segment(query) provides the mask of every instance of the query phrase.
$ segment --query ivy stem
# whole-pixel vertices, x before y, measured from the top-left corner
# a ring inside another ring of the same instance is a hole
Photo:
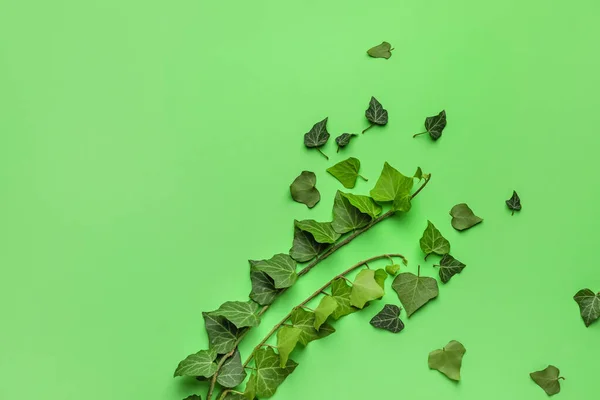
[[[425,132],[418,133],[414,135],[413,134],[413,138],[417,138],[416,137],[427,133],[427,131],[423,131]]]
[[[321,149],[317,147],[317,149],[319,152],[320,153],[328,160],[329,160],[329,157],[324,153],[323,153]]]
[[[361,132],[363,133],[363,134],[374,126],[376,124],[372,124]]]
[[[357,175],[365,181],[368,181],[368,179],[363,176],[359,174]]]

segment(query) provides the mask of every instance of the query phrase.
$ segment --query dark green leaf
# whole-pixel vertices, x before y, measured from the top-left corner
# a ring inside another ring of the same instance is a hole
[[[440,278],[443,283],[447,283],[454,275],[459,273],[467,266],[449,254],[444,254],[442,258],[438,267],[440,267],[439,274]]]
[[[331,222],[324,223],[313,220],[303,220],[301,221],[295,221],[295,226],[301,230],[305,231],[310,233],[317,242],[322,243],[331,244],[335,242],[341,235],[334,230]]]
[[[283,369],[286,365],[290,354],[294,349],[299,340],[300,336],[303,331],[299,328],[291,326],[282,326],[277,332],[277,346],[280,357],[280,367]]]
[[[219,354],[225,354],[234,349],[239,332],[235,325],[223,317],[212,316],[208,313],[204,312],[202,313],[205,323],[205,329],[206,329],[211,347]]]
[[[450,243],[443,237],[438,229],[428,220],[428,225],[424,232],[422,237],[420,240],[420,246],[423,252],[426,254],[425,259],[431,254],[434,253],[439,255],[443,255],[449,253],[450,249]]]
[[[392,284],[392,288],[396,291],[400,300],[406,311],[409,318],[416,311],[432,299],[438,296],[438,286],[436,280],[432,278],[418,276],[408,272],[397,275]]]
[[[329,140],[330,134],[328,133],[326,125],[327,125],[328,118],[325,119],[315,124],[311,129],[311,130],[304,135],[304,143],[306,147],[311,148],[316,148],[324,157],[328,159],[328,157],[319,149]]]
[[[275,287],[273,279],[266,273],[261,271],[251,271],[250,274],[252,290],[249,296],[255,302],[263,306],[271,304],[277,296],[281,290],[276,288]]]
[[[321,253],[327,246],[326,244],[318,243],[314,238],[312,234],[295,227],[294,230],[294,239],[292,248],[290,250],[290,256],[298,262],[306,262],[311,260]]]
[[[291,320],[293,326],[302,330],[302,332],[299,337],[299,341],[302,345],[306,346],[309,342],[326,337],[335,332],[334,328],[328,324],[322,324],[318,332],[314,327],[315,321],[315,314],[302,308],[296,308],[291,314],[290,320]]]
[[[304,204],[309,208],[313,208],[320,200],[320,192],[315,188],[316,180],[316,176],[313,172],[307,171],[303,171],[293,182],[290,186],[291,195],[294,201]]]
[[[247,375],[242,365],[241,361],[241,357],[238,349],[236,349],[232,357],[225,361],[217,377],[217,382],[222,386],[228,388],[232,388],[237,386],[243,382]]]
[[[265,272],[274,282],[275,288],[280,289],[292,286],[295,282],[297,278],[296,267],[296,263],[288,254],[277,254],[268,260],[261,260],[254,266],[254,270]]]
[[[349,143],[353,137],[357,136],[357,134],[344,133],[334,139],[336,142],[338,146],[337,152],[339,152],[340,148],[342,148],[349,144]]]
[[[332,314],[333,318],[337,320],[341,317],[352,313],[358,311],[358,309],[352,306],[350,300],[352,289],[348,284],[343,278],[338,278],[332,281],[331,288],[332,296],[336,301],[338,305]]]
[[[230,321],[238,328],[249,327],[253,327],[258,325],[260,321],[258,314],[258,304],[253,301],[242,302],[240,301],[228,301],[221,305],[218,310],[209,313],[210,315],[223,317]]]
[[[366,181],[367,179],[361,176],[358,172],[360,168],[360,161],[353,157],[351,157],[343,161],[342,161],[327,169],[327,171],[343,184],[344,187],[349,188],[354,188],[356,181],[359,176]]]
[[[349,193],[342,193],[343,196],[355,207],[362,213],[367,214],[373,218],[377,218],[382,212],[382,207],[374,201],[371,197],[362,195],[356,195]]]
[[[365,111],[365,115],[371,125],[362,131],[363,134],[369,129],[375,125],[379,125],[382,126],[388,124],[388,111],[384,109],[380,102],[376,98],[372,97],[370,101],[368,109]]]
[[[484,220],[476,216],[466,203],[456,204],[451,210],[449,214],[453,217],[451,223],[453,227],[457,230],[462,231],[470,228],[478,224]]]
[[[401,267],[397,264],[393,264],[391,265],[387,265],[385,268],[386,271],[389,275],[394,276],[399,272],[400,268]]]
[[[371,221],[371,217],[369,215],[361,213],[357,208],[353,206],[347,198],[343,196],[341,192],[337,191],[334,202],[332,227],[336,232],[341,234],[365,227]]]
[[[370,269],[364,269],[359,272],[353,283],[350,298],[350,302],[352,306],[362,309],[367,302],[381,298],[384,294],[384,290],[379,282],[375,278],[375,271]],[[386,275],[384,270],[384,276]]]
[[[512,197],[510,199],[506,200],[506,203],[509,209],[512,210],[512,211],[513,216],[515,211],[520,211],[521,209],[521,204],[520,199],[516,191],[513,191]]]
[[[441,372],[451,379],[456,381],[460,381],[460,371],[462,363],[462,359],[466,351],[465,347],[457,341],[452,340],[444,348],[432,351],[429,355],[428,363],[430,369],[435,369]]]
[[[534,382],[544,390],[549,397],[560,392],[560,384],[559,380],[564,379],[564,378],[560,376],[560,372],[558,368],[554,366],[550,365],[543,370],[534,372],[530,374],[530,376]]]
[[[314,311],[315,317],[314,326],[316,330],[319,330],[322,324],[326,322],[330,315],[334,313],[338,306],[338,304],[334,297],[327,295],[321,298],[321,300],[318,306]]]
[[[386,304],[382,310],[371,319],[370,324],[374,327],[387,330],[393,333],[397,333],[404,329],[404,324],[399,318],[401,310],[397,305]]]
[[[200,376],[208,378],[215,374],[218,365],[214,362],[217,356],[217,353],[215,349],[210,349],[208,350],[203,350],[190,355],[180,362],[174,374],[175,377],[180,376],[184,376],[193,377]]]
[[[438,115],[426,118],[425,123],[425,128],[426,130],[434,141],[439,139],[441,137],[443,129],[445,128],[447,123],[445,109],[438,114]]]
[[[414,183],[414,179],[405,176],[385,162],[382,172],[374,188],[371,190],[370,195],[375,201],[384,202],[392,201],[393,203],[392,209],[406,212],[410,210],[411,206],[411,191]]]
[[[391,50],[393,50],[391,47],[390,43],[384,41],[380,44],[371,48],[367,51],[367,53],[370,57],[377,58],[382,58],[389,59],[391,56]]]
[[[280,368],[280,358],[271,347],[258,349],[254,356],[256,372],[255,382],[256,394],[259,398],[264,397],[268,398],[274,395],[278,386],[294,371],[298,364],[292,360],[288,360],[284,368]]]
[[[202,400],[201,396],[197,395],[191,395],[187,397],[183,400]]]
[[[595,321],[600,317],[600,293],[594,294],[592,290],[588,289],[582,289],[575,294],[574,299],[578,304],[580,308],[580,313],[587,328]]]

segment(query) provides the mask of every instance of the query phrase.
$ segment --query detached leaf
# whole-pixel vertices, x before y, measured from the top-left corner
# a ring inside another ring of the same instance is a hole
[[[575,294],[574,299],[578,304],[580,308],[580,312],[583,319],[585,325],[588,327],[595,321],[600,317],[600,293],[594,294],[592,290],[588,289],[582,289]]]
[[[393,264],[391,265],[387,265],[385,268],[386,271],[389,275],[394,276],[399,272],[400,268],[401,267],[397,264]]]
[[[384,290],[375,278],[375,271],[370,269],[365,269],[360,271],[354,280],[350,297],[350,302],[352,306],[362,309],[367,302],[381,298],[384,294]]]
[[[397,305],[386,304],[382,310],[371,319],[370,324],[375,327],[380,329],[384,329],[389,331],[393,333],[397,333],[404,329],[404,324],[399,318],[401,310]]]
[[[513,195],[510,199],[506,200],[506,203],[509,209],[512,210],[512,214],[513,216],[515,211],[520,211],[521,209],[521,204],[520,199],[516,191],[513,191]]]
[[[440,265],[437,266],[440,267],[439,274],[441,280],[444,284],[448,282],[454,275],[459,273],[467,266],[459,261],[449,254],[445,254],[440,261]]]
[[[431,254],[434,253],[440,255],[446,254],[450,252],[450,243],[443,237],[438,229],[428,220],[428,224],[426,228],[420,241],[420,246],[423,252],[426,254],[425,259]]]
[[[382,126],[388,124],[388,111],[384,109],[380,102],[376,98],[372,97],[370,101],[368,109],[365,111],[365,115],[371,125],[362,131],[363,134],[368,130],[375,125]]]
[[[466,203],[456,204],[451,210],[449,214],[453,217],[451,223],[456,230],[461,231],[468,229],[478,224],[484,220],[477,216],[476,216]]]
[[[350,314],[354,312],[358,311],[358,309],[352,306],[350,299],[352,288],[343,278],[337,278],[332,282],[331,287],[332,297],[335,299],[338,306],[337,307],[332,314],[333,318],[337,320],[343,316]]]
[[[414,179],[405,176],[385,162],[382,172],[375,186],[370,193],[371,197],[376,201],[383,202],[393,201],[392,209],[406,212],[410,210],[411,206],[411,191],[414,183]]]
[[[228,388],[232,388],[237,386],[243,382],[247,375],[242,365],[240,353],[238,349],[236,349],[232,357],[229,358],[223,365],[217,377],[217,382],[222,386]]]
[[[351,157],[343,161],[342,161],[327,169],[327,171],[343,184],[343,186],[349,189],[355,187],[356,181],[359,176],[366,181],[367,179],[361,176],[358,172],[360,168],[360,161],[353,157]]]
[[[303,171],[293,182],[290,186],[291,195],[294,201],[304,204],[310,209],[314,207],[320,200],[320,192],[315,188],[316,180],[316,176],[313,172],[307,171]]]
[[[292,313],[290,317],[293,326],[302,330],[302,332],[299,337],[299,342],[305,346],[311,341],[324,338],[335,332],[335,330],[330,324],[322,324],[318,332],[314,327],[315,321],[315,315],[314,313],[301,308],[296,308]]]
[[[279,385],[294,371],[298,364],[292,360],[288,360],[284,368],[280,368],[280,358],[271,347],[258,349],[254,355],[256,374],[255,382],[256,394],[259,398],[264,397],[268,398],[274,395]]]
[[[294,349],[299,340],[300,335],[302,334],[302,330],[298,328],[294,327],[287,326],[283,326],[278,330],[277,335],[277,347],[279,352],[280,360],[280,367],[283,368],[286,366],[289,356],[289,355]]]
[[[347,198],[343,196],[339,190],[336,194],[334,202],[332,227],[336,232],[341,234],[365,227],[371,221],[371,217],[369,215],[361,213],[357,208],[353,206]]]
[[[380,44],[371,48],[367,51],[367,53],[370,57],[377,58],[382,58],[389,59],[391,56],[391,50],[393,50],[390,43],[384,41]]]
[[[304,143],[307,148],[315,148],[327,159],[329,159],[328,156],[323,153],[320,148],[321,147],[326,144],[330,136],[327,130],[327,124],[328,118],[327,118],[315,124],[311,129],[311,130],[304,135]]]
[[[225,318],[234,324],[238,328],[249,327],[253,327],[258,325],[260,321],[258,314],[258,304],[252,301],[243,302],[239,301],[228,301],[219,307],[219,309],[208,314],[215,316],[220,316]]]
[[[290,251],[290,256],[298,262],[306,262],[311,260],[320,254],[324,250],[327,248],[327,244],[318,243],[314,238],[312,234],[295,227],[294,230],[294,236],[293,245]]]
[[[443,129],[445,128],[447,123],[445,109],[438,114],[438,115],[426,118],[425,123],[425,127],[426,131],[413,135],[413,138],[426,133],[429,133],[430,137],[435,141],[441,137]]]
[[[315,315],[314,327],[318,331],[322,325],[337,308],[338,304],[334,297],[326,295],[321,300],[318,306],[314,311]]]
[[[273,278],[275,288],[280,289],[289,287],[293,285],[297,278],[296,267],[296,263],[288,254],[276,254],[271,259],[259,261],[253,268],[255,270],[265,272],[272,280]]]
[[[271,304],[280,292],[281,290],[276,288],[273,280],[267,273],[260,271],[251,271],[250,274],[252,290],[249,296],[255,302],[262,306]]]
[[[429,355],[428,363],[430,369],[435,369],[441,372],[451,379],[456,381],[460,381],[460,371],[463,357],[466,351],[465,347],[457,341],[452,340],[442,349],[432,351]]]
[[[396,291],[400,300],[406,311],[409,319],[411,315],[428,302],[438,296],[438,287],[437,282],[435,279],[428,277],[421,277],[408,272],[397,275],[392,284],[392,288]]]
[[[382,212],[382,207],[374,201],[371,197],[362,195],[356,195],[349,193],[342,193],[343,196],[355,207],[362,213],[367,214],[373,218],[377,218]]]
[[[303,220],[301,221],[295,221],[295,226],[300,229],[306,232],[309,232],[318,243],[325,243],[330,244],[335,243],[341,235],[334,230],[331,222],[324,223],[313,220]]]
[[[239,332],[235,325],[223,317],[210,315],[209,313],[204,312],[202,313],[205,323],[205,328],[208,335],[210,346],[219,354],[225,354],[234,349],[239,335]]]
[[[344,133],[334,139],[336,142],[338,146],[337,152],[339,152],[340,148],[342,148],[349,144],[352,138],[358,136],[357,134]]]
[[[210,378],[217,371],[217,364],[214,362],[217,356],[217,352],[213,349],[203,350],[190,355],[180,362],[174,374],[175,377],[180,376],[186,376],[193,377],[200,376]]]
[[[534,382],[544,390],[549,397],[560,392],[560,384],[559,380],[565,378],[560,377],[560,373],[559,369],[554,366],[550,365],[545,369],[540,371],[532,372],[530,376]]]

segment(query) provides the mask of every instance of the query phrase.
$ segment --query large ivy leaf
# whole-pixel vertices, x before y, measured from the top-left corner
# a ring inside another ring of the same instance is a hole
[[[467,266],[449,254],[445,254],[440,261],[440,265],[435,265],[440,268],[439,273],[440,279],[444,284],[448,282],[454,275],[459,273]]]
[[[343,196],[355,207],[362,213],[367,214],[373,218],[377,218],[382,212],[382,207],[374,201],[371,197],[362,195],[357,195],[349,193],[342,193]]]
[[[437,228],[429,220],[426,228],[420,241],[420,246],[422,250],[425,254],[425,260],[430,254],[434,253],[440,255],[448,254],[450,251],[450,243],[445,239]]]
[[[336,142],[338,146],[337,152],[339,152],[340,148],[342,148],[348,145],[352,138],[357,136],[357,134],[344,133],[334,139]]]
[[[375,186],[370,193],[371,197],[376,201],[383,202],[393,201],[393,209],[406,212],[410,210],[411,206],[411,192],[414,182],[414,178],[405,176],[385,162],[382,172]]]
[[[291,314],[290,319],[293,326],[302,330],[302,332],[299,337],[299,341],[302,345],[306,346],[309,342],[326,337],[335,332],[334,328],[328,324],[322,324],[317,332],[314,326],[315,320],[315,314],[302,308],[296,308]]]
[[[393,280],[392,287],[397,293],[399,298],[407,313],[408,318],[416,311],[432,299],[438,296],[438,287],[437,282],[435,279],[428,277],[421,277],[408,272],[401,273]]]
[[[330,244],[335,243],[341,235],[334,230],[332,226],[331,222],[318,222],[314,220],[304,220],[300,221],[295,221],[295,226],[300,229],[306,232],[309,232],[318,243],[323,243]]]
[[[522,207],[521,206],[520,198],[515,190],[513,193],[510,199],[506,200],[506,203],[509,209],[512,210],[512,214],[513,216],[515,211],[520,211]]]
[[[346,197],[345,198],[339,190],[335,197],[333,209],[333,216],[332,227],[336,232],[341,234],[359,229],[368,225],[371,220],[370,216],[361,212],[355,207],[350,202]]]
[[[580,308],[580,312],[583,319],[585,325],[588,327],[595,321],[600,317],[600,293],[594,294],[592,290],[588,289],[582,289],[575,294],[574,299],[578,304]]]
[[[550,365],[543,370],[530,373],[530,376],[534,382],[544,390],[549,397],[560,392],[560,380],[565,378],[560,376],[560,372],[558,368],[554,366]]]
[[[356,181],[359,176],[366,181],[368,180],[358,173],[360,166],[360,162],[357,158],[351,157],[347,159],[339,162],[333,166],[327,169],[327,172],[334,176],[337,180],[341,182],[344,187],[349,189],[355,187]]]
[[[275,288],[280,289],[292,286],[297,281],[296,263],[288,254],[275,254],[270,260],[261,260],[253,266],[254,270],[265,272],[269,277],[273,279]]]
[[[254,301],[262,306],[269,305],[273,302],[281,290],[276,288],[273,280],[267,273],[260,271],[251,271],[250,274],[252,289],[249,297]]]
[[[217,382],[224,387],[228,388],[232,388],[237,386],[243,382],[247,375],[242,365],[240,353],[238,349],[236,349],[232,357],[226,360],[221,369],[217,377]]]
[[[463,357],[466,351],[465,347],[457,341],[451,340],[444,348],[432,351],[429,355],[428,363],[430,369],[435,369],[441,372],[451,379],[456,381],[460,381],[460,371]]]
[[[204,312],[202,313],[205,323],[205,329],[206,329],[211,347],[219,354],[225,354],[234,349],[238,338],[239,332],[235,325],[223,317],[209,315],[211,314]]]
[[[320,243],[316,241],[311,233],[302,230],[295,226],[294,231],[294,236],[293,245],[290,251],[290,256],[298,262],[306,262],[311,260],[320,254],[324,250],[327,248],[327,244]]]
[[[254,356],[256,372],[255,382],[256,396],[268,398],[274,395],[279,385],[294,371],[298,364],[292,360],[288,360],[284,368],[280,368],[280,357],[276,354],[272,348],[268,347],[257,350]]]
[[[321,298],[321,300],[318,307],[314,310],[315,316],[314,326],[316,330],[319,330],[321,326],[337,308],[338,304],[334,297],[327,295]]]
[[[462,231],[470,228],[478,224],[483,221],[483,219],[475,215],[468,205],[463,203],[455,205],[451,210],[450,214],[452,217],[451,225],[457,230]]]
[[[391,56],[391,50],[393,50],[390,43],[384,41],[384,42],[367,50],[367,54],[371,57],[376,58],[382,58],[389,59]]]
[[[175,377],[182,376],[197,377],[197,376],[209,378],[217,371],[217,364],[214,362],[217,356],[217,352],[213,349],[208,350],[203,350],[190,355],[180,362],[174,374]]]
[[[380,284],[375,278],[375,271],[370,269],[364,269],[359,272],[353,283],[350,298],[350,302],[352,306],[362,309],[365,305],[369,301],[381,298],[384,294],[384,290]],[[384,270],[384,275],[386,275]]]
[[[316,187],[316,176],[313,172],[307,171],[303,171],[293,182],[290,186],[290,192],[293,199],[295,201],[306,205],[309,209],[314,207],[320,200],[320,194]]]
[[[352,287],[342,278],[338,278],[332,281],[331,288],[331,296],[335,299],[337,304],[337,308],[333,311],[332,316],[336,320],[343,316],[350,314],[359,310],[351,305],[350,297],[352,292]]]
[[[365,111],[365,115],[371,125],[361,132],[364,133],[372,127],[376,125],[382,126],[388,124],[388,111],[384,109],[380,102],[373,96],[370,101],[368,109]]]
[[[286,366],[289,356],[289,355],[294,349],[299,340],[300,336],[303,331],[299,328],[291,326],[282,326],[277,332],[277,346],[280,358],[280,367],[283,368]]]
[[[328,118],[323,119],[322,121],[315,123],[311,130],[304,135],[304,143],[307,148],[315,148],[327,159],[329,159],[328,156],[323,153],[320,148],[321,147],[326,144],[330,136],[327,130],[327,124]]]
[[[258,325],[260,321],[258,314],[258,304],[253,301],[242,302],[240,301],[227,301],[219,307],[219,309],[210,313],[210,315],[223,317],[230,321],[238,328],[249,327],[253,327]]]
[[[401,310],[397,305],[386,304],[383,309],[370,320],[370,324],[375,327],[380,329],[384,329],[389,331],[393,333],[397,333],[404,329],[404,324],[399,318]]]

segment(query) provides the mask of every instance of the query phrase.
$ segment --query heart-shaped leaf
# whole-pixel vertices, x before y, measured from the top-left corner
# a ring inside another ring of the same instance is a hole
[[[321,121],[316,123],[311,129],[311,130],[304,135],[304,143],[307,148],[315,148],[327,159],[329,159],[328,156],[323,153],[320,148],[326,144],[330,136],[327,130],[327,124],[328,118]]]
[[[461,203],[456,205],[451,209],[450,214],[452,218],[451,224],[456,230],[461,231],[468,229],[482,222],[483,219],[475,215],[466,203]]]
[[[255,382],[256,394],[259,398],[263,397],[267,398],[274,395],[279,385],[294,371],[298,364],[292,360],[288,360],[284,368],[280,368],[280,356],[276,354],[272,348],[268,347],[259,349],[255,352],[254,357],[256,372]]]
[[[466,351],[465,347],[460,342],[452,340],[442,349],[432,351],[429,355],[428,363],[430,369],[435,369],[441,372],[451,379],[456,381],[460,381],[460,371],[463,357]]]
[[[578,304],[580,308],[580,312],[583,320],[587,328],[595,321],[600,317],[600,292],[596,294],[590,289],[582,289],[575,294],[574,299]]]
[[[180,376],[184,376],[193,377],[200,376],[208,378],[215,374],[218,365],[214,362],[217,356],[217,352],[213,349],[203,350],[190,355],[180,362],[174,374],[175,377]]]
[[[297,278],[296,267],[296,263],[288,254],[277,254],[268,260],[262,260],[255,264],[252,268],[257,271],[265,272],[274,282],[275,289],[280,289],[289,287],[293,285]]]
[[[353,283],[350,298],[350,302],[352,306],[362,309],[367,302],[381,298],[384,294],[384,290],[380,284],[375,278],[375,271],[370,269],[364,269],[359,272]]]
[[[340,191],[338,191],[334,201],[332,226],[335,231],[341,234],[365,227],[371,221],[371,217],[369,215],[361,213],[357,208],[353,206],[347,198],[342,195]]]
[[[560,392],[560,380],[565,378],[560,376],[560,372],[558,368],[554,366],[550,365],[543,370],[534,372],[530,374],[531,379],[539,386],[545,391],[548,396],[551,396]]]
[[[370,192],[371,197],[376,201],[381,202],[393,202],[392,207],[395,210],[407,212],[411,207],[411,192],[414,182],[414,178],[405,176],[385,162],[382,172],[375,186]]]
[[[449,253],[450,249],[450,243],[445,239],[437,228],[428,220],[428,224],[426,228],[420,241],[420,246],[423,252],[426,254],[425,259],[431,254],[434,253],[439,255],[443,255]]]
[[[211,348],[215,350],[219,354],[226,354],[235,348],[236,342],[240,334],[235,325],[223,317],[210,315],[209,313],[204,312],[202,313],[205,323],[205,328],[207,332]]]
[[[413,138],[426,133],[429,133],[430,137],[435,141],[441,137],[443,129],[445,128],[447,123],[446,114],[445,110],[442,110],[439,114],[435,116],[427,117],[425,121],[425,127],[426,131],[413,135]]]
[[[358,136],[357,134],[345,133],[344,133],[334,139],[336,142],[338,146],[337,152],[339,152],[340,148],[347,146],[350,142],[352,138]]]
[[[277,332],[277,346],[280,358],[280,367],[283,368],[286,366],[289,356],[289,355],[294,349],[299,340],[302,330],[296,327],[290,326],[282,326]]]
[[[253,301],[242,302],[240,301],[228,301],[221,305],[218,310],[208,313],[212,316],[223,317],[230,321],[238,328],[249,327],[253,327],[258,325],[260,321],[258,314],[258,304]]]
[[[357,195],[349,193],[341,193],[348,201],[362,213],[367,214],[373,218],[377,218],[382,212],[382,207],[374,201],[371,197],[362,195]]]
[[[314,207],[320,200],[320,192],[315,188],[316,180],[316,176],[313,172],[307,171],[303,171],[293,182],[290,186],[291,195],[294,201],[304,204],[310,209]]]
[[[316,241],[311,233],[302,230],[295,226],[294,231],[294,236],[293,245],[290,251],[290,256],[298,262],[306,262],[311,260],[321,253],[327,246],[327,244],[323,244]]]
[[[217,377],[217,382],[222,386],[228,388],[232,388],[237,386],[243,382],[247,375],[243,367],[241,361],[240,351],[236,348],[233,356],[226,360],[221,369]]]
[[[435,279],[428,277],[423,277],[407,272],[401,273],[393,280],[392,287],[396,292],[409,317],[428,302],[438,296],[438,287],[437,282]]]
[[[440,265],[435,265],[440,268],[439,273],[440,279],[444,284],[448,282],[454,275],[459,273],[467,266],[449,254],[444,254],[440,261]]]
[[[335,298],[326,294],[321,300],[318,306],[314,311],[315,317],[314,326],[316,330],[319,330],[322,324],[326,322],[330,315],[332,315],[337,308],[338,304]]]
[[[303,220],[301,221],[295,221],[295,225],[297,228],[310,233],[313,237],[318,243],[326,243],[331,244],[336,242],[341,235],[334,230],[330,221],[325,223],[312,220]]]
[[[382,310],[371,319],[370,324],[375,327],[380,329],[384,329],[389,331],[393,333],[397,333],[404,329],[404,324],[399,318],[401,310],[397,305],[386,304]]]
[[[393,49],[390,43],[384,41],[384,42],[367,50],[367,54],[371,57],[376,58],[382,58],[389,59],[391,56],[391,52]]]
[[[400,268],[401,267],[397,264],[393,264],[391,265],[387,265],[385,268],[386,271],[389,275],[394,276],[399,272]]]
[[[251,271],[250,274],[252,289],[249,297],[257,303],[263,306],[271,304],[280,292],[281,290],[276,288],[273,280],[267,273],[260,271]]]
[[[515,211],[520,211],[521,209],[521,204],[520,199],[516,191],[513,191],[513,193],[510,199],[506,200],[506,203],[509,209],[512,210],[512,214],[513,216]]]
[[[368,109],[365,112],[366,119],[372,124],[361,132],[364,133],[371,128],[376,125],[382,126],[388,124],[388,111],[384,109],[380,102],[373,96],[370,101]]]
[[[334,176],[337,180],[341,182],[343,186],[349,189],[354,187],[356,183],[357,177],[361,177],[363,180],[367,181],[367,179],[358,173],[360,166],[360,161],[353,157],[351,157],[343,161],[342,161],[327,169],[327,172]]]

